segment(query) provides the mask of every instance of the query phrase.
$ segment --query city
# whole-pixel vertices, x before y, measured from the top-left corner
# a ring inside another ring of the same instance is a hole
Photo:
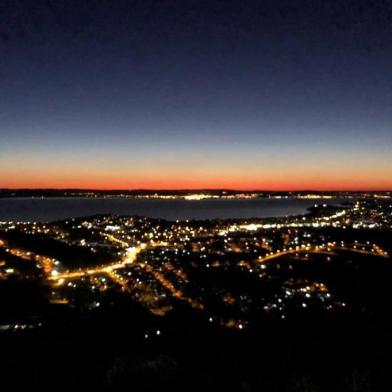
[[[176,347],[181,333],[187,329],[189,337],[179,339],[186,345],[193,345],[189,339],[210,341],[217,334],[227,333],[244,335],[229,339],[254,339],[260,329],[270,325],[280,329],[292,328],[300,319],[316,321],[321,318],[324,325],[341,320],[376,318],[382,316],[389,296],[384,297],[392,267],[391,261],[392,203],[390,198],[364,197],[346,202],[341,206],[314,204],[305,215],[258,219],[169,221],[135,216],[98,215],[48,223],[32,222],[0,222],[0,286],[3,298],[10,299],[2,304],[0,338],[21,340],[35,336],[47,339],[58,332],[78,339],[86,323],[105,334],[121,322],[132,332],[131,344],[144,347]],[[125,338],[125,331],[117,332],[120,340]],[[383,284],[380,274],[387,279]]]
[[[249,325],[252,313],[271,313],[284,319],[287,311],[299,304],[303,308],[318,306],[326,310],[336,310],[347,304],[330,292],[326,282],[314,281],[309,276],[297,277],[296,265],[315,263],[320,269],[319,263],[334,264],[345,258],[371,258],[378,262],[389,259],[390,243],[375,233],[392,230],[392,204],[390,199],[364,198],[340,207],[315,204],[306,215],[282,218],[222,221],[169,221],[139,217],[101,216],[78,218],[46,224],[35,222],[0,222],[0,276],[2,280],[39,281],[48,291],[48,304],[60,304],[73,308],[91,309],[100,306],[101,299],[107,291],[117,291],[128,295],[154,315],[164,316],[180,302],[186,303],[210,322],[242,330]],[[208,279],[211,274],[223,279],[230,279],[230,274],[240,274],[261,292],[256,299],[246,292],[234,294],[238,287],[230,288],[231,280],[227,281],[228,287],[208,287]],[[17,319],[0,326],[0,330],[17,330],[23,327],[33,328],[33,324],[24,324]],[[270,285],[275,279],[283,279],[276,291]]]

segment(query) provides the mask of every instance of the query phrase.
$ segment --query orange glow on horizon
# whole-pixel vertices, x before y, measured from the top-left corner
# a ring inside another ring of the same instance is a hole
[[[367,191],[392,190],[392,161],[390,157],[382,155],[375,157],[364,154],[324,155],[317,156],[281,154],[272,157],[238,154],[234,151],[222,156],[206,156],[195,154],[182,154],[169,158],[156,154],[133,157],[130,151],[129,155],[93,157],[76,155],[69,157],[64,155],[54,156],[23,155],[0,159],[0,188],[28,188],[124,190],[139,189],[161,190],[202,189],[260,190],[283,191],[313,190],[328,191],[338,190]]]
[[[272,179],[258,180],[229,178],[185,179],[177,178],[169,179],[140,179],[132,180],[101,178],[44,178],[16,178],[0,181],[0,188],[19,189],[80,189],[111,190],[136,190],[140,189],[149,190],[178,190],[223,189],[251,191],[255,190],[282,191],[296,191],[303,190],[326,191],[342,190],[343,191],[371,191],[392,190],[392,181],[373,181],[365,179],[354,178],[350,181],[346,179],[341,179],[331,180],[298,178],[294,179]]]
[[[9,163],[0,167],[0,188],[7,188],[18,189],[22,188],[83,189],[118,190],[145,189],[156,190],[209,189],[256,190],[287,191],[310,190],[331,191],[336,190],[365,191],[392,190],[392,167],[384,163],[379,165],[369,164],[358,166],[354,164],[318,164],[298,163],[280,160],[279,164],[247,164],[240,162],[229,165],[217,164],[200,166],[192,161],[182,164],[165,165],[156,163],[149,165],[115,165],[111,162],[105,162],[98,166],[90,164],[81,164],[77,161],[66,164],[54,162],[52,164],[34,163],[24,166],[23,171],[16,165]]]

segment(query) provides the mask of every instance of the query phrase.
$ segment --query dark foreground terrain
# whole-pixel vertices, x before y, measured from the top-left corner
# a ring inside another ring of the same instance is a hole
[[[390,358],[392,351],[391,321],[389,317],[346,315],[301,314],[287,321],[264,320],[245,332],[206,327],[202,320],[180,311],[164,323],[164,333],[144,341],[140,335],[141,323],[148,318],[141,310],[117,307],[89,317],[72,321],[67,317],[66,321],[56,316],[51,329],[38,332],[29,332],[2,334],[1,380],[3,390],[42,388],[54,390],[103,390],[148,391],[157,390],[188,391],[211,390],[247,391],[390,391],[392,387]]]

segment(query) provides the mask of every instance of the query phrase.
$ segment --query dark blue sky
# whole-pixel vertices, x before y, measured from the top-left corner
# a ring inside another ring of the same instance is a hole
[[[133,188],[151,187],[320,188],[392,188],[392,72],[392,2],[388,1],[161,1],[4,1],[0,10],[0,186],[85,186]]]

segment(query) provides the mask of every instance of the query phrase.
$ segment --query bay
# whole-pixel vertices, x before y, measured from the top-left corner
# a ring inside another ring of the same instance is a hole
[[[0,200],[0,221],[36,221],[47,222],[70,218],[100,214],[134,215],[171,220],[201,219],[224,219],[277,217],[302,214],[306,212],[308,208],[315,204],[325,203],[339,205],[341,200],[308,200],[291,198],[287,199],[267,199],[263,198],[251,199],[211,199],[198,201],[180,200],[145,199],[103,198],[5,198]]]

